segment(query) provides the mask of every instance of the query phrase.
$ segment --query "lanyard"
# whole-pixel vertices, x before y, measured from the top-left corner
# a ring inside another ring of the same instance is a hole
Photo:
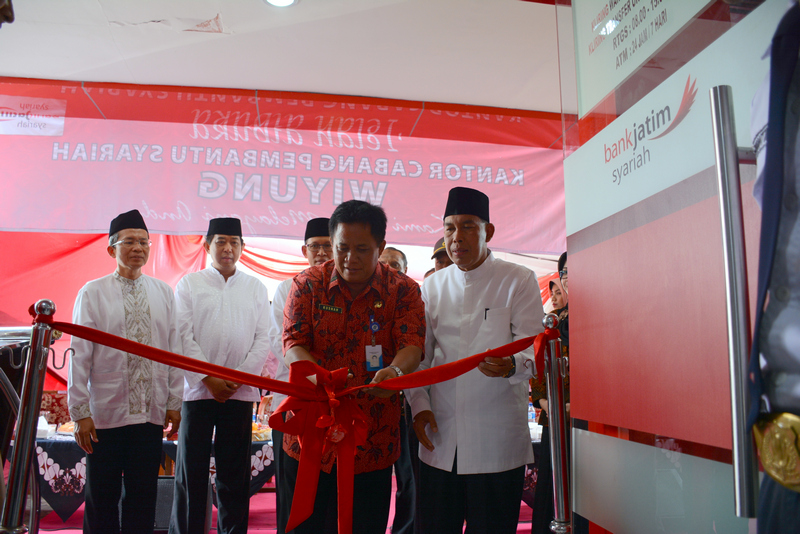
[[[380,325],[376,322],[373,313],[369,318],[369,327],[371,334],[372,338],[371,339],[373,347],[376,345],[376,339],[375,335],[380,329]]]

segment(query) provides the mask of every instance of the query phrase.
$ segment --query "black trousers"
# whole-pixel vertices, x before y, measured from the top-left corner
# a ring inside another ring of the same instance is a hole
[[[282,446],[283,440],[283,432],[272,429],[273,453],[273,463],[275,466],[276,506],[276,513],[277,527],[276,534],[285,534],[285,526],[288,519],[288,511],[282,501],[288,498],[289,505],[292,500],[292,495],[288,494],[288,489],[284,487],[283,481],[284,477],[283,474],[285,453]]]
[[[800,493],[785,488],[771,478],[768,474],[764,474],[760,490],[757,517],[757,534],[790,533],[800,532]]]
[[[353,497],[353,534],[385,534],[390,510],[392,466],[383,469],[355,475]],[[305,521],[289,533],[293,534],[336,534],[338,517],[337,476],[336,466],[331,473],[320,472],[313,514]],[[284,482],[291,487],[292,495],[296,484],[299,462],[288,455],[284,455]],[[287,520],[292,502],[280,501],[287,506],[285,516]]]
[[[457,456],[451,472],[444,471],[420,462],[420,506],[419,511],[422,531],[426,534],[461,534],[465,520],[466,526],[465,534],[516,534],[524,480],[525,465],[504,472],[481,474],[456,474]]]
[[[392,534],[413,534],[419,531],[416,513],[418,496],[417,492],[418,470],[418,441],[414,432],[410,414],[410,407],[406,401],[405,409],[400,421],[400,429],[401,453],[394,465],[397,487],[395,495],[395,513],[391,530]],[[414,446],[411,445],[413,435]]]
[[[103,533],[130,534],[152,533],[154,529],[159,466],[161,458],[163,427],[152,423],[144,423],[109,429],[97,429],[98,442],[92,443],[93,453],[86,456],[85,506],[83,532],[93,534]],[[122,514],[120,519],[118,505],[122,495]]]
[[[195,534],[204,531],[206,512],[206,501],[210,458],[212,450],[212,435],[216,432],[213,440],[216,476],[216,491],[218,506],[217,532],[228,534],[243,534],[247,533],[249,512],[250,454],[253,402],[231,400],[221,403],[214,400],[199,400],[183,402],[176,463],[175,492],[169,530],[170,534]]]
[[[537,469],[537,479],[532,510],[532,523],[531,534],[552,534],[549,526],[554,518],[554,501],[551,452],[549,434],[549,426],[542,426],[541,449],[538,460]]]
[[[273,460],[276,470],[275,478],[276,490],[276,534],[286,534],[286,526],[288,522],[292,504],[296,477],[296,469],[293,477],[288,481],[284,474],[286,458],[289,457],[282,448],[284,432],[272,429],[273,450]],[[336,523],[335,518],[331,523],[335,529]]]

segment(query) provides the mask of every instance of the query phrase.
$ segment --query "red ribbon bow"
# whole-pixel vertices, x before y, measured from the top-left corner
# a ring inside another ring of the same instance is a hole
[[[352,532],[352,512],[353,476],[356,448],[366,442],[368,423],[352,394],[343,395],[348,375],[347,369],[327,370],[309,361],[299,361],[291,364],[289,382],[303,388],[308,394],[302,397],[288,397],[271,416],[269,422],[271,427],[288,434],[298,436],[301,448],[299,466],[294,497],[286,530],[292,530],[312,515],[323,455],[334,448],[337,458],[337,483],[339,496],[338,509],[339,532]],[[290,411],[294,414],[284,422],[283,414]],[[311,374],[316,376],[316,387],[308,378]]]

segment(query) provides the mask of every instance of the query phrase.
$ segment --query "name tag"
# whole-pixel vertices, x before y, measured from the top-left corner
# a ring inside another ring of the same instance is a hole
[[[318,307],[320,310],[335,313],[340,314],[343,312],[342,308],[330,305],[323,304],[319,304]]]
[[[366,356],[366,360],[367,370],[371,372],[373,371],[377,371],[383,368],[382,353],[382,345],[367,345],[365,348]]]

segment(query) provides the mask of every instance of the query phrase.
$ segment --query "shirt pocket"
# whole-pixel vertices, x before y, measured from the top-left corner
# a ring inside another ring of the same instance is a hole
[[[96,423],[104,424],[113,420],[120,414],[126,414],[128,410],[128,394],[127,373],[121,372],[97,373],[92,373],[89,387],[91,394],[90,406]]]
[[[152,393],[153,404],[151,409],[158,409],[166,406],[169,394],[169,379],[168,366],[154,362],[153,366]]]
[[[477,335],[476,340],[484,349],[493,349],[511,342],[512,341],[511,328],[511,307],[485,309],[484,317]]]

